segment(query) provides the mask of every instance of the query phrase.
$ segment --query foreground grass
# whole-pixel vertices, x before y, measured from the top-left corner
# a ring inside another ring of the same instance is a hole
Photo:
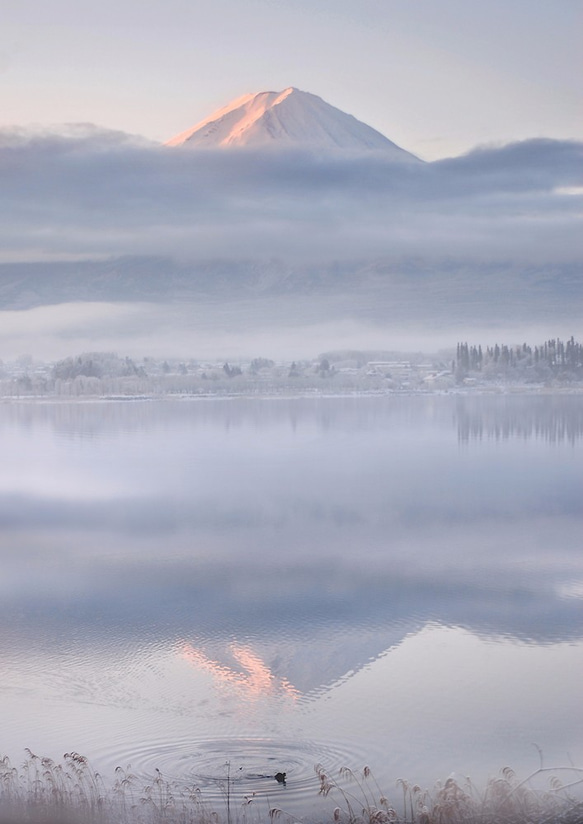
[[[108,787],[84,757],[76,753],[66,753],[61,764],[27,751],[28,757],[18,769],[6,758],[0,759],[0,824],[264,824],[280,820],[285,824],[307,820],[267,804],[262,808],[247,796],[242,804],[234,801],[229,783],[224,786],[225,802],[221,809],[209,808],[199,788],[184,783],[167,781],[158,770],[152,782],[143,786],[134,775],[118,768],[113,783]],[[330,799],[330,810],[316,819],[343,824],[583,824],[583,769],[572,767],[545,768],[541,766],[527,778],[519,779],[511,769],[505,768],[480,791],[469,779],[459,782],[451,778],[427,790],[400,778],[396,783],[395,796],[392,800],[381,791],[368,767],[357,773],[344,767],[337,776],[330,776],[320,764],[315,767],[320,796]]]

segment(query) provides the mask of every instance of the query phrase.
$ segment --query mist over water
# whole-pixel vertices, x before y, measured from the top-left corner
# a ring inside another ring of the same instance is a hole
[[[226,360],[232,362],[259,357],[286,360],[312,359],[322,353],[337,350],[381,350],[399,352],[446,352],[449,359],[457,341],[467,340],[487,345],[504,342],[512,344],[547,340],[551,328],[553,335],[568,340],[578,325],[576,297],[565,296],[565,306],[558,307],[548,301],[540,313],[516,307],[522,299],[518,294],[514,303],[506,296],[506,314],[497,311],[494,322],[485,309],[477,314],[467,302],[476,302],[467,295],[456,303],[449,292],[425,292],[426,284],[409,283],[406,287],[389,287],[386,294],[294,295],[254,298],[247,301],[211,300],[160,303],[128,302],[71,302],[25,309],[0,311],[0,342],[4,361],[28,354],[39,360],[61,359],[82,352],[111,352],[140,359],[145,355],[163,358]],[[499,287],[492,287],[492,301],[499,296]]]
[[[287,771],[286,808],[304,809],[318,792],[312,765],[371,767],[388,794],[399,776],[428,784],[453,772],[481,781],[507,764],[525,772],[538,765],[537,742],[549,763],[583,762],[580,693],[583,670],[582,444],[583,420],[579,396],[437,396],[9,404],[0,405],[0,481],[3,750],[17,761],[25,747],[55,757],[72,750],[85,753],[104,774],[129,763],[136,773],[191,777],[213,794],[227,758],[238,769],[236,792],[274,790],[262,777]]]

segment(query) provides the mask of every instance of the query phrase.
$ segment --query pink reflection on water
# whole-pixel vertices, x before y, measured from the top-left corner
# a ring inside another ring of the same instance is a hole
[[[244,693],[247,698],[255,699],[268,696],[275,697],[281,696],[296,701],[300,696],[299,690],[290,683],[286,678],[275,675],[267,664],[248,646],[235,643],[231,643],[228,647],[229,652],[242,668],[244,672],[239,671],[209,658],[203,650],[187,642],[180,644],[179,651],[180,657],[202,671],[210,673],[217,685],[232,687]]]

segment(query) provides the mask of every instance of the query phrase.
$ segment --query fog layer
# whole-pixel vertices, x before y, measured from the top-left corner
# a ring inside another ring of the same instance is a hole
[[[583,148],[580,143],[539,139],[498,147],[484,147],[458,158],[423,164],[393,164],[377,153],[353,156],[292,151],[194,151],[171,149],[92,127],[71,127],[66,134],[28,134],[6,131],[0,134],[0,177],[2,184],[0,235],[4,260],[130,254],[161,254],[190,258],[236,258],[343,259],[402,253],[420,255],[470,255],[478,259],[506,258],[560,260],[580,259],[583,241],[579,229],[583,176]]]

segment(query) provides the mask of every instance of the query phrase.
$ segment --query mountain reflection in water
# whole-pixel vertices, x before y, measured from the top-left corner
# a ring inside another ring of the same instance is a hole
[[[372,763],[380,779],[434,780],[456,769],[479,777],[509,762],[529,763],[533,740],[553,759],[583,761],[578,685],[582,677],[583,613],[581,397],[550,396],[456,396],[12,404],[0,406],[3,464],[0,480],[2,582],[0,588],[6,752],[16,757],[26,745],[40,752],[83,751],[103,770],[131,761],[135,769],[191,770],[204,740],[220,760],[237,740],[288,742],[272,755],[293,789],[293,771],[282,760],[284,751],[304,776],[307,759]]]

